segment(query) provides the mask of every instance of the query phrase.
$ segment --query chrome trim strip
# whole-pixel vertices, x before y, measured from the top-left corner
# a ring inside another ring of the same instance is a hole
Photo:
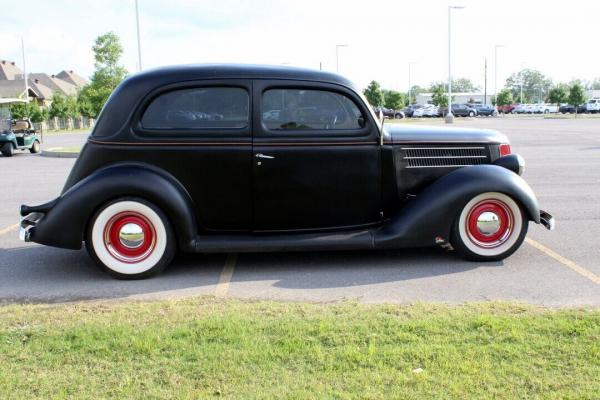
[[[472,158],[487,158],[487,156],[479,156],[473,155],[475,156],[408,156],[403,158],[406,159],[446,159],[451,158],[455,159]]]

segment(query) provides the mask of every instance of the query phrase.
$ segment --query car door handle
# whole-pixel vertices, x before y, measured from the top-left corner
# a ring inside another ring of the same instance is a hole
[[[261,159],[273,159],[276,157],[267,155],[261,153],[257,153],[255,156],[256,158]]]

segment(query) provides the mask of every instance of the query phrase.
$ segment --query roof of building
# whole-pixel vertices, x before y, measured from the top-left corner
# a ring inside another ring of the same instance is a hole
[[[0,62],[0,80],[13,80],[17,78],[22,78],[24,72],[20,68],[16,66],[14,61],[2,60]]]
[[[56,73],[56,77],[73,85],[79,88],[80,88],[88,84],[88,80],[74,72],[73,70],[64,70],[57,74]]]
[[[0,80],[0,98],[19,98],[23,96],[24,90],[24,83],[22,79],[15,80]],[[40,83],[36,83],[32,79],[28,80],[29,94],[30,97],[34,97],[42,100],[51,99],[53,94],[52,90],[46,86]]]
[[[28,74],[28,78],[49,88],[54,92],[60,92],[64,95],[77,95],[78,87],[53,75],[49,75],[44,73],[32,73]]]

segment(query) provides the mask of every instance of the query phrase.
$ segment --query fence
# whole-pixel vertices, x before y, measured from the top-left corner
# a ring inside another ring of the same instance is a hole
[[[35,129],[40,132],[57,131],[65,130],[86,129],[90,129],[94,126],[95,120],[91,118],[80,117],[74,118],[59,118],[55,117],[39,123],[34,123]]]

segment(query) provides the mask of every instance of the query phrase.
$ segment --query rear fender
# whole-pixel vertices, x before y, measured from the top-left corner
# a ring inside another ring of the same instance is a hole
[[[528,184],[518,175],[502,167],[493,165],[477,165],[458,169],[440,178],[424,190],[415,198],[411,200],[386,224],[374,232],[375,248],[390,248],[434,245],[436,236],[448,240],[452,224],[466,203],[477,195],[486,192],[498,192],[506,194],[516,200],[523,208],[528,218],[536,223],[540,224],[540,212],[537,199]]]
[[[140,197],[156,205],[167,215],[175,231],[181,249],[185,251],[194,251],[197,226],[190,197],[181,184],[172,176],[165,172],[143,164],[120,164],[98,170],[71,187],[58,198],[41,206],[22,206],[20,214],[24,216],[32,212],[40,212],[44,215],[30,231],[30,240],[44,245],[75,249],[80,249],[89,220],[100,207],[111,200],[122,197]]]

